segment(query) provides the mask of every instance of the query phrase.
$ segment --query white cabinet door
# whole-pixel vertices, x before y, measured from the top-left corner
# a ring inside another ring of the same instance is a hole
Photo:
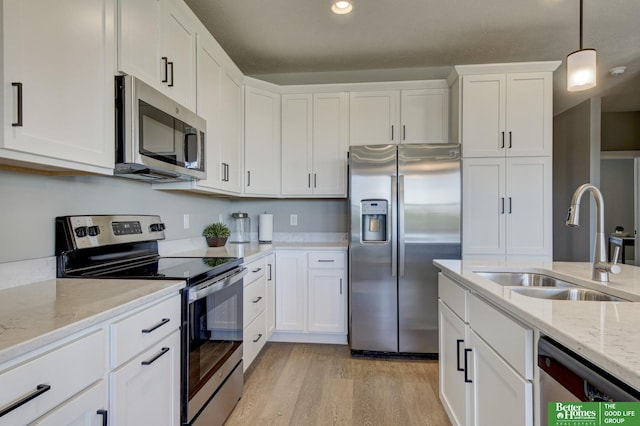
[[[304,196],[313,194],[312,183],[313,153],[312,149],[313,123],[313,96],[309,94],[282,95],[282,166],[281,175],[282,195]]]
[[[506,239],[505,226],[507,204],[508,200],[505,200],[505,158],[463,158],[462,162],[463,196],[463,217],[462,221],[463,231],[463,256],[474,255],[500,255],[504,256]]]
[[[522,73],[506,74],[506,120],[508,156],[552,156],[552,74],[547,72],[541,73]]]
[[[346,312],[347,294],[345,274],[343,269],[309,269],[308,292],[308,330],[311,332],[327,332],[346,333]]]
[[[109,413],[107,409],[107,386],[105,381],[101,380],[100,381],[42,417],[30,424],[32,425],[45,426],[58,426],[62,425],[73,426],[99,426],[107,424]]]
[[[176,330],[167,337],[110,374],[110,416],[114,425],[144,425],[173,426],[179,424],[180,420],[180,331]]]
[[[244,193],[254,195],[278,195],[280,191],[280,95],[263,90],[245,86],[244,157],[245,172],[244,181]]]
[[[206,179],[197,181],[199,186],[216,189],[223,189],[224,181],[226,170],[221,161],[222,149],[222,113],[221,109],[223,68],[216,54],[215,42],[211,36],[199,34],[198,38],[197,59],[197,114],[206,120],[206,127],[205,168],[207,175]]]
[[[401,143],[416,144],[423,143],[427,144],[448,143],[448,124],[449,94],[447,89],[417,89],[413,90],[403,90],[401,93],[401,118],[402,122],[401,135]]]
[[[506,74],[490,74],[488,75],[466,75],[462,77],[462,149],[464,157],[499,157],[505,155],[505,117],[506,95]]]
[[[241,168],[242,138],[242,88],[240,83],[236,79],[226,72],[223,72],[222,81],[222,163],[224,163],[225,173],[225,189],[231,192],[240,193],[242,189],[242,172]]]
[[[179,103],[193,111],[196,106],[195,88],[196,46],[196,25],[186,5],[181,1],[166,0],[166,9],[163,14],[162,41],[160,52],[161,57],[167,57],[166,70],[161,70],[166,80],[166,93]],[[165,67],[164,60],[162,66]]]
[[[550,259],[552,255],[552,210],[549,205],[552,198],[552,157],[524,157],[522,158],[507,158],[506,163],[506,250],[507,256],[545,256]]]
[[[66,160],[76,163],[75,169],[111,174],[114,166],[114,54],[114,24],[115,4],[113,0],[61,0],[57,2],[9,0],[3,2],[2,26],[4,35],[2,47],[4,69],[2,91],[4,105],[3,122],[4,129],[0,147],[7,149],[7,158],[19,158],[19,153],[36,154],[27,159],[35,163],[62,166],[54,160]]]
[[[313,100],[313,194],[321,196],[346,196],[347,162],[348,142],[347,144],[349,122],[348,99],[347,93],[326,93],[322,94],[315,94]]]
[[[471,386],[465,382],[465,362],[466,334],[466,327],[464,323],[441,299],[439,304],[439,333],[440,363],[439,367],[440,375],[439,381],[440,391],[440,398],[453,424],[461,426],[466,426],[470,399]],[[471,379],[471,375],[466,378]]]
[[[164,9],[164,0],[118,0],[118,7],[118,70],[137,77],[152,86],[161,89],[161,82],[164,78],[164,66],[160,58],[162,16]]]
[[[471,405],[471,424],[475,426],[510,426],[514,425],[533,426],[533,385],[519,376],[515,371],[476,334],[472,330],[469,334],[469,342],[473,350],[472,363],[473,399]]]
[[[305,331],[307,272],[306,252],[302,251],[278,251],[276,254],[276,331]]]
[[[276,281],[275,283],[276,272],[275,255],[271,254],[266,256],[265,260],[266,264],[266,288],[267,286],[266,295],[267,299],[266,310],[267,339],[271,337],[275,329],[275,320],[276,316],[275,312],[276,302]]]
[[[400,120],[399,105],[399,91],[370,91],[368,92],[350,92],[349,106],[350,110],[350,132],[349,141],[350,145],[371,145],[397,143],[400,139],[400,133],[399,124]]]

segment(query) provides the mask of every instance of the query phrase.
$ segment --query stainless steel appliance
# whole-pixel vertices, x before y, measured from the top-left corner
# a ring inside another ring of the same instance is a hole
[[[116,159],[115,174],[122,177],[155,182],[172,182],[206,178],[204,154],[206,121],[189,110],[143,82],[131,76],[115,76],[116,91],[115,106],[116,114]]]
[[[538,346],[538,366],[540,378],[540,404],[539,408],[540,424],[544,426],[548,425],[548,403],[553,402],[603,401],[617,401],[621,402],[640,401],[640,392],[596,366],[549,337],[544,336],[539,339]]]
[[[163,239],[165,227],[159,216],[121,215],[96,215],[92,216],[66,216],[56,218],[56,237],[57,273],[59,277],[78,278],[121,278],[186,280],[187,286],[182,293],[181,353],[181,420],[183,425],[222,425],[241,396],[243,387],[243,276],[247,273],[241,266],[243,259],[230,257],[208,258],[159,257],[157,241]]]
[[[433,259],[460,258],[460,213],[461,193],[459,145],[442,145],[389,145],[351,146],[349,154],[349,189],[350,223],[349,267],[350,281],[350,345],[353,354],[372,352],[412,354],[438,354],[437,270],[432,263]]]

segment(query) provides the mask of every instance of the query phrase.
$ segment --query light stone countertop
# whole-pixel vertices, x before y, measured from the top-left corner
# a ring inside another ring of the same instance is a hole
[[[0,364],[38,348],[68,336],[150,302],[180,291],[185,285],[185,281],[167,280],[54,279],[36,283],[0,290]]]
[[[544,334],[554,339],[635,388],[640,389],[640,302],[640,267],[621,265],[623,271],[618,275],[610,275],[610,283],[604,284],[591,280],[591,263],[547,262],[523,262],[519,263],[446,260],[437,260],[433,263],[452,278],[462,282],[470,289]],[[473,273],[483,271],[539,272],[635,302],[562,301],[528,297],[511,291],[514,287],[506,287]]]

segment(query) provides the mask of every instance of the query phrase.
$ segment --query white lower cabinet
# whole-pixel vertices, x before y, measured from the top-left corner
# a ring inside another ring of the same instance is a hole
[[[111,400],[110,408],[112,425],[178,425],[180,420],[180,330],[175,330],[167,337],[134,358],[110,374]]]
[[[107,395],[107,385],[105,381],[101,380],[89,388],[46,415],[32,423],[33,425],[44,426],[58,426],[62,425],[75,426],[101,426],[108,424]]]
[[[248,270],[244,280],[243,297],[243,369],[246,371],[263,347],[267,339],[267,333],[266,310],[267,303],[266,266],[264,257],[242,265]]]
[[[266,311],[267,335],[267,339],[269,339],[275,330],[276,316],[275,311],[276,301],[275,303],[276,294],[275,267],[276,269],[275,258],[275,254],[271,253],[265,257],[266,267],[266,282],[267,300]]]
[[[533,331],[512,318],[501,312],[444,275],[440,274],[439,280],[440,399],[452,423],[459,426],[512,425],[533,426],[533,372],[534,364]]]
[[[346,343],[347,331],[346,251],[335,251],[277,250],[276,255],[277,270],[276,275],[276,325],[272,340],[281,341],[320,343]]]

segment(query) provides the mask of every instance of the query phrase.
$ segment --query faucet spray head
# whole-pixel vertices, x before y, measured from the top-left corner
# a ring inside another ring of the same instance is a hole
[[[579,204],[573,204],[569,207],[568,214],[566,221],[566,226],[571,227],[578,227],[579,225]]]

